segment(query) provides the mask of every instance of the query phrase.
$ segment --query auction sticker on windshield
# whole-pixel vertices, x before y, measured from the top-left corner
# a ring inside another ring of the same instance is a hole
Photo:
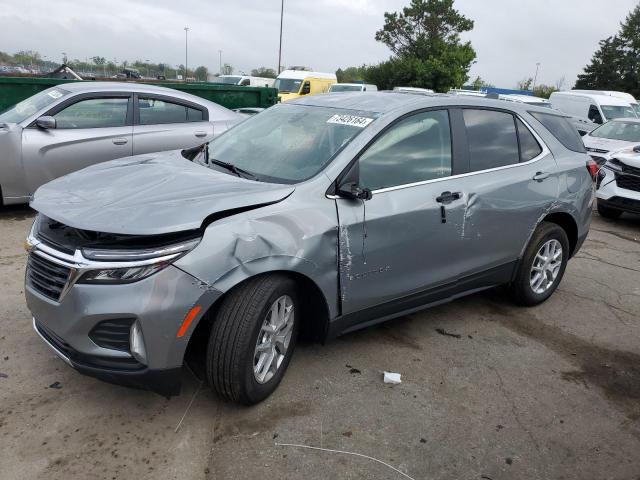
[[[56,99],[57,99],[63,96],[64,95],[60,92],[56,90],[51,90],[53,91],[48,92],[48,95],[53,98]]]
[[[327,123],[355,126],[355,127],[364,128],[372,122],[374,118],[341,114],[336,114],[327,120]]]

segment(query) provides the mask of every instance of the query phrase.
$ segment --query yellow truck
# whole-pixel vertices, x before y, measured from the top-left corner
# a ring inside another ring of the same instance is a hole
[[[294,99],[304,95],[310,95],[328,92],[330,86],[338,82],[335,74],[302,70],[284,70],[276,79],[274,87],[278,89],[278,94],[282,102]]]

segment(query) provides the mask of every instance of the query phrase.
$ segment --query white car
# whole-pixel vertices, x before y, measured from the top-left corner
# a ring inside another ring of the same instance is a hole
[[[376,85],[359,83],[337,83],[330,86],[328,93],[345,92],[364,92],[369,91],[369,92],[378,90]]]
[[[583,137],[583,141],[587,150],[592,157],[601,167],[598,173],[596,184],[596,189],[598,211],[603,217],[612,218],[618,218],[624,211],[640,213],[640,119],[621,119],[608,122]]]

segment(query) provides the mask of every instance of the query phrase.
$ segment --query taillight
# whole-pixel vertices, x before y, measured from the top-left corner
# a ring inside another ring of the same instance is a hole
[[[590,174],[593,180],[595,181],[600,167],[599,166],[593,159],[589,159],[586,163],[586,167]]]

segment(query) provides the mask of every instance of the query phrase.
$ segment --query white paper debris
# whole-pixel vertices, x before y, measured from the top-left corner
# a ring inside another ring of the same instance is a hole
[[[384,383],[391,384],[400,384],[401,382],[401,375],[400,373],[396,373],[384,371]]]

